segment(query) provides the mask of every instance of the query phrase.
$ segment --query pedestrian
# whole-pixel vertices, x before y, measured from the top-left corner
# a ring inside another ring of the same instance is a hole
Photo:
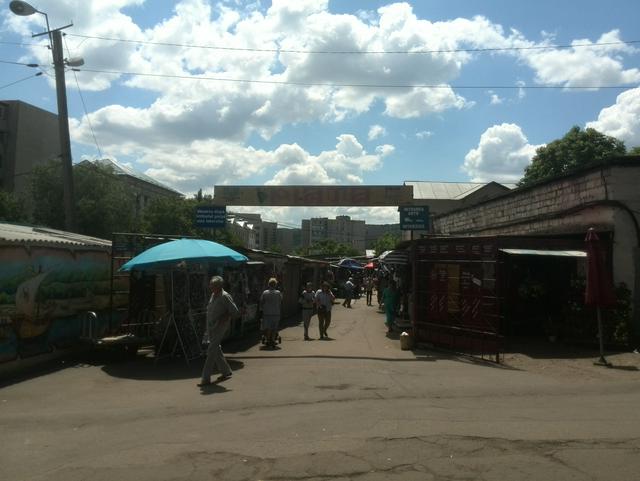
[[[364,282],[364,286],[366,294],[366,305],[371,307],[372,303],[373,281],[373,280],[370,276],[367,276]]]
[[[315,300],[316,294],[312,286],[312,282],[307,282],[305,288],[302,292],[299,299],[299,303],[301,304],[302,312],[302,321],[304,329],[304,340],[307,341],[311,340],[308,334],[309,324],[310,326],[310,321],[314,313],[315,305]]]
[[[351,277],[350,276],[344,286],[345,290],[345,299],[343,303],[343,307],[351,308],[351,302],[353,298],[354,292],[354,287],[353,278]]]
[[[268,288],[262,294],[260,298],[260,309],[262,313],[262,329],[265,333],[266,341],[266,345],[273,348],[278,335],[278,328],[281,314],[282,294],[277,288],[278,282],[276,278],[271,278],[268,282]]]
[[[377,300],[379,309],[382,310],[384,302],[383,299],[383,294],[388,284],[388,282],[385,275],[381,273],[378,279],[377,292]]]
[[[316,292],[315,300],[318,317],[319,325],[320,339],[329,339],[327,331],[331,321],[331,310],[335,297],[330,288],[329,282],[322,282],[322,288]]]
[[[200,387],[211,385],[211,375],[215,366],[221,374],[215,382],[221,382],[229,379],[232,375],[231,369],[224,356],[221,346],[221,341],[231,325],[231,320],[239,316],[239,311],[233,300],[232,296],[223,289],[224,279],[219,276],[213,276],[209,283],[209,287],[212,293],[207,305],[206,314],[206,323],[207,335],[209,342],[206,360],[203,367],[201,381],[198,385]]]
[[[399,294],[396,288],[396,284],[394,280],[390,280],[387,286],[383,292],[382,297],[386,318],[385,323],[387,327],[387,333],[391,333],[395,319],[396,312],[398,301]]]

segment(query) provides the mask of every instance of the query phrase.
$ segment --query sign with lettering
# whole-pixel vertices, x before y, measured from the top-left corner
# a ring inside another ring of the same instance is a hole
[[[248,206],[390,206],[409,205],[413,203],[413,186],[326,186],[309,185],[305,186],[214,186],[214,202],[221,205]]]
[[[429,206],[402,206],[399,208],[400,212],[400,230],[416,230],[427,231],[430,229],[429,218]]]
[[[195,226],[201,228],[224,228],[226,225],[226,206],[197,206],[195,214]]]

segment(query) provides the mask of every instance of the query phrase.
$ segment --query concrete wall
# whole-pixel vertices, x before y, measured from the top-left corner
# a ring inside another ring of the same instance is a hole
[[[5,119],[0,126],[0,134],[2,138],[2,165],[2,183],[4,189],[20,194],[24,193],[29,187],[31,179],[30,173],[36,166],[59,156],[60,152],[58,121],[57,115],[20,101],[2,101]]]

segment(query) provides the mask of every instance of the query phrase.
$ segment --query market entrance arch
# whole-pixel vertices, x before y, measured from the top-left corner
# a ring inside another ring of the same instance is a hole
[[[394,186],[390,185],[370,186],[327,186],[309,185],[287,186],[228,186],[215,186],[213,202],[218,205],[253,206],[330,207],[368,207],[413,205],[413,186],[408,185]]]

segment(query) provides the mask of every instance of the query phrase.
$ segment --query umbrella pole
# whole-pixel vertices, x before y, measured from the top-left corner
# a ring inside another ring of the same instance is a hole
[[[601,309],[598,305],[597,310],[597,317],[598,325],[599,341],[600,357],[598,361],[593,364],[600,365],[609,367],[610,365],[604,356],[603,333],[602,318],[601,313]]]

